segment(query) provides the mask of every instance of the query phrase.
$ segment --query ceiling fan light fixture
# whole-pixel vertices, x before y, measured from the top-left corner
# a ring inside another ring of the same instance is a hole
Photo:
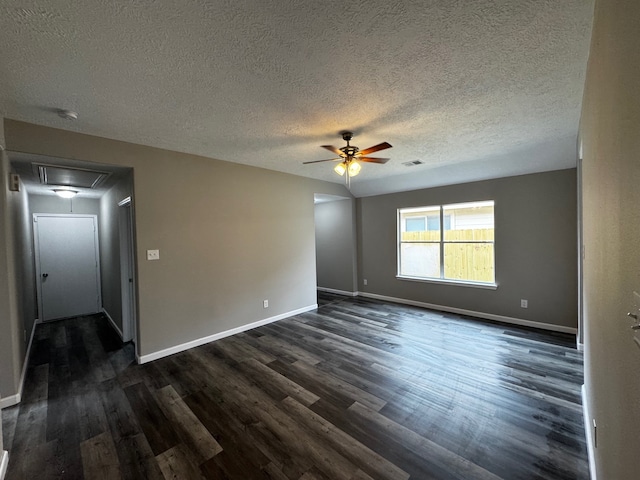
[[[361,166],[357,161],[353,160],[349,163],[348,170],[348,174],[350,177],[354,177],[359,174],[361,170]]]
[[[75,197],[78,193],[79,192],[74,190],[68,189],[54,189],[53,191],[60,197],[69,199]]]
[[[388,158],[368,157],[369,154],[393,147],[387,141],[362,150],[357,147],[350,144],[354,133],[345,131],[341,133],[343,138],[348,144],[341,148],[337,148],[331,145],[322,145],[321,147],[330,151],[339,157],[323,160],[316,160],[304,162],[302,164],[312,164],[326,162],[341,162],[334,166],[334,171],[341,176],[345,176],[347,187],[350,187],[350,178],[358,175],[362,169],[361,162],[383,164],[389,160]]]

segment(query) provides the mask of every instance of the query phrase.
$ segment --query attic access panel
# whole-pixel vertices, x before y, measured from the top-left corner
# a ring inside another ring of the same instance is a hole
[[[91,189],[95,188],[104,182],[109,177],[110,173],[102,171],[71,167],[64,167],[42,164],[34,164],[38,171],[38,176],[42,184],[49,185],[65,186]]]

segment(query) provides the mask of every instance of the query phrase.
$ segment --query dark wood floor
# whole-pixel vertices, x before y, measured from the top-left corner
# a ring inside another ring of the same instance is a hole
[[[411,307],[321,294],[319,309],[144,365],[135,365],[131,345],[122,346],[104,317],[84,317],[37,326],[22,404],[2,412],[5,447],[11,452],[7,479],[156,479],[352,479],[588,479],[588,473],[580,396],[583,356],[574,349],[574,337],[500,325]]]

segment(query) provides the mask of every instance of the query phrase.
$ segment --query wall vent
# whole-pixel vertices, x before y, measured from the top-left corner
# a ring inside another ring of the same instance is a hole
[[[415,160],[413,161],[403,162],[402,164],[405,166],[410,167],[418,165],[424,164],[424,162],[420,160]]]
[[[38,176],[42,184],[47,185],[59,185],[73,187],[89,188],[92,189],[103,183],[110,173],[108,172],[72,167],[62,167],[44,164],[39,164],[33,163],[34,167],[37,168]]]

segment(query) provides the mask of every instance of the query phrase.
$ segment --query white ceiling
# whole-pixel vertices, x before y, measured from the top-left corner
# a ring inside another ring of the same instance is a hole
[[[305,161],[332,157],[320,144],[345,145],[338,132],[349,129],[355,133],[353,143],[362,149],[387,140],[395,147],[374,156],[392,158],[386,165],[366,164],[350,188],[356,196],[360,196],[575,166],[576,140],[593,13],[593,0],[326,0],[194,0],[125,0],[72,2],[21,0],[3,0],[0,10],[0,116],[327,180],[341,182],[329,164],[301,165]],[[56,116],[55,108],[68,108],[80,113],[77,123]],[[425,164],[406,168],[401,163],[420,159]]]

